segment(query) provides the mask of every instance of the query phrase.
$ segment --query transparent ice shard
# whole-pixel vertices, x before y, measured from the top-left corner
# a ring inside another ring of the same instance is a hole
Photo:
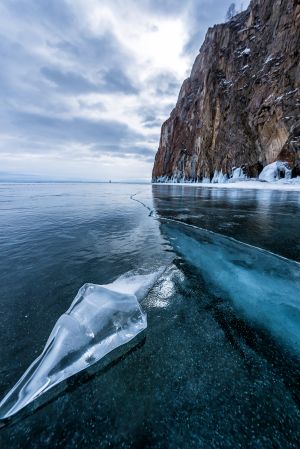
[[[17,383],[9,392],[0,403],[0,418],[5,419],[16,413],[48,390],[71,376],[95,363],[116,348],[128,342],[147,327],[147,319],[138,302],[152,286],[161,272],[157,272],[150,275],[122,276],[113,283],[104,286],[93,284],[86,284],[81,287],[70,307],[57,321],[40,356],[33,362]]]

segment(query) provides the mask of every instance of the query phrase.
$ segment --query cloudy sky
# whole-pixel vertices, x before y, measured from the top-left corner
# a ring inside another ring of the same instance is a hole
[[[3,0],[0,4],[0,55],[1,59],[0,88],[0,179],[146,180],[150,179],[153,161],[158,145],[161,124],[169,115],[175,104],[181,83],[189,74],[193,62],[209,26],[223,21],[231,0]]]

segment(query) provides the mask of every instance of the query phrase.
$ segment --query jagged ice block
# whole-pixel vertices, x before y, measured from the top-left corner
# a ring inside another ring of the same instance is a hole
[[[40,356],[32,363],[17,383],[8,393],[0,403],[0,418],[5,419],[16,413],[54,386],[80,371],[95,363],[116,348],[128,342],[147,327],[147,317],[143,312],[138,301],[144,296],[160,274],[160,272],[149,275],[123,276],[113,283],[105,286],[93,284],[86,284],[81,287],[70,307],[57,321]]]

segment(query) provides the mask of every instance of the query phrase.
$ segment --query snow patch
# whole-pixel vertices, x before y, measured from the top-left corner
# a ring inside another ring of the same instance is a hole
[[[235,166],[232,170],[232,176],[229,180],[229,182],[235,182],[245,180],[248,178],[241,167],[235,168]]]
[[[300,188],[300,176],[298,176],[298,177],[290,179],[280,179],[280,180],[276,182],[280,184],[291,185],[299,185]]]
[[[280,161],[276,161],[264,167],[262,171],[259,176],[259,180],[261,181],[272,182],[277,181],[284,178],[286,180],[290,180],[291,178],[291,171],[287,162]]]
[[[249,55],[251,53],[251,49],[249,48],[245,48],[241,53],[241,55]]]
[[[274,58],[273,55],[269,55],[266,59],[264,63],[264,64],[268,64],[269,62],[273,61]]]

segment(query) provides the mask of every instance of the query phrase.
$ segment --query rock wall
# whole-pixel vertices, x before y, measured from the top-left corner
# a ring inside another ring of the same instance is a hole
[[[292,169],[292,176],[300,175],[300,0],[252,0],[248,9],[234,17],[230,22],[214,26],[208,30],[205,40],[195,61],[189,78],[185,80],[181,88],[176,106],[171,113],[170,118],[162,125],[160,142],[153,169],[153,181],[170,179],[179,180],[200,180],[221,176],[231,176],[234,167],[241,167],[247,176],[256,177],[266,165],[278,160],[287,161]]]

